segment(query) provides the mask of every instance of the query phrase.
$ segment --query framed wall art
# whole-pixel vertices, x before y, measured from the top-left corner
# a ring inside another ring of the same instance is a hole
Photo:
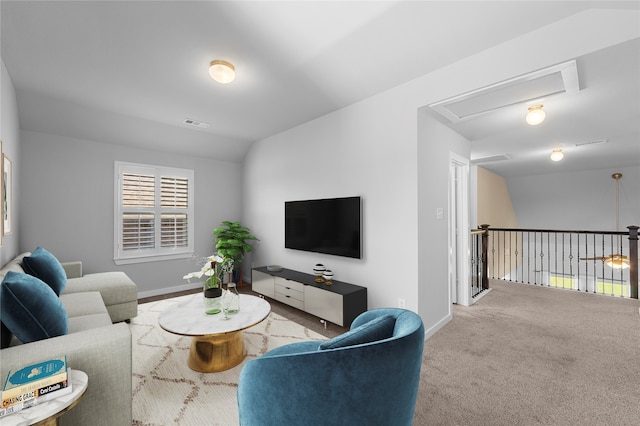
[[[2,205],[3,227],[3,235],[7,235],[11,234],[12,230],[12,161],[3,153],[2,178]]]

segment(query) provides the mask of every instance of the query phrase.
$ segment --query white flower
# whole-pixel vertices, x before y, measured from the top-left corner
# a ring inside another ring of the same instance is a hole
[[[183,280],[184,279],[190,282],[190,279],[195,278],[201,279],[203,275],[209,277],[216,275],[216,268],[212,267],[212,262],[216,262],[213,264],[215,265],[221,266],[224,265],[225,258],[217,254],[215,254],[203,259],[204,263],[200,271],[192,272],[188,274],[183,276]]]
[[[214,262],[222,264],[224,262],[224,258],[221,256],[217,254],[213,255],[212,255],[207,258],[210,262]]]
[[[184,276],[183,275],[183,279],[189,280],[193,278],[201,278],[203,274],[203,271],[200,271],[196,272],[192,272]]]

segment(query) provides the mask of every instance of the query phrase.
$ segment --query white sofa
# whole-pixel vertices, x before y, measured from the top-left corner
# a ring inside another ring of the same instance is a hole
[[[132,425],[132,358],[131,331],[125,321],[137,315],[137,286],[123,272],[111,272],[82,275],[82,262],[62,263],[67,275],[67,285],[59,298],[68,315],[68,334],[23,344],[13,336],[9,347],[0,350],[0,377],[5,378],[9,371],[50,358],[65,355],[70,368],[84,371],[89,377],[88,390],[79,404],[59,419],[59,425]],[[9,271],[24,273],[21,260],[30,253],[23,253],[0,269],[0,281]],[[8,331],[3,326],[3,334]]]

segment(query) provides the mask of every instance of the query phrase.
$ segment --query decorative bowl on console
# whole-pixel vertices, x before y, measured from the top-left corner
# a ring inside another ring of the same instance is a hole
[[[280,265],[267,265],[267,271],[272,272],[278,272],[283,270],[283,267]]]
[[[313,271],[316,276],[315,281],[319,283],[325,282],[324,281],[323,275],[326,270],[325,266],[322,264],[316,264],[313,269]]]
[[[325,270],[323,274],[323,278],[325,282],[326,285],[332,285],[332,280],[334,275],[332,271],[327,269],[328,270]]]

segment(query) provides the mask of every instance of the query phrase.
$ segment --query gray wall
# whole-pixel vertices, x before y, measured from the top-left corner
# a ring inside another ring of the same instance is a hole
[[[12,230],[11,234],[2,236],[2,244],[0,248],[0,264],[3,265],[12,259],[19,252],[19,240],[21,223],[19,211],[20,197],[21,193],[19,190],[21,184],[20,173],[21,169],[20,146],[20,130],[15,89],[3,61],[1,68],[0,87],[1,102],[0,111],[0,138],[2,141],[2,151],[11,159],[13,167],[13,213]]]
[[[640,225],[640,166],[551,174],[508,178],[507,182],[520,228],[608,231],[615,231],[615,180],[610,176],[616,172],[621,172],[623,176],[619,183],[620,191],[619,203],[620,209],[620,230],[625,230],[628,225]],[[636,154],[640,157],[640,145]]]
[[[24,131],[21,138],[21,145],[24,171],[20,190],[22,194],[20,209],[22,218],[22,231],[20,235],[20,251],[33,251],[38,245],[48,249],[62,261],[83,260],[85,273],[116,270],[125,271],[138,286],[138,290],[144,295],[163,293],[184,285],[182,275],[198,269],[193,259],[156,262],[116,266],[113,261],[114,251],[114,160],[195,169],[195,250],[198,257],[209,256],[214,250],[212,231],[224,220],[241,220],[242,165],[238,164],[130,148],[87,140],[80,140],[54,135]]]

